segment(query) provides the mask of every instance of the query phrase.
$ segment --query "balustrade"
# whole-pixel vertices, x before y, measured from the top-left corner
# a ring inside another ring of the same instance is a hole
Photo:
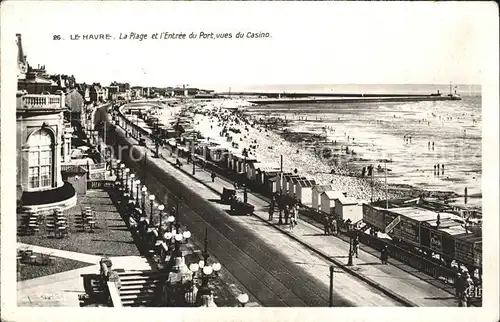
[[[62,95],[43,95],[29,94],[21,97],[21,109],[55,109],[64,108],[64,100]]]

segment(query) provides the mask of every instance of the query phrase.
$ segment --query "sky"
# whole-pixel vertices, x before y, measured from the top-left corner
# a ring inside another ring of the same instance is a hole
[[[480,84],[491,39],[491,30],[497,26],[496,10],[491,3],[408,3],[276,2],[118,2],[34,2],[5,2],[2,11],[2,20],[10,28],[2,28],[2,45],[13,55],[9,65],[15,64],[15,33],[22,33],[24,50],[31,65],[44,64],[49,73],[73,74],[79,82],[100,82],[106,86],[113,80],[144,86],[207,85],[222,89],[239,84],[447,84]],[[232,33],[232,39],[212,39],[158,40],[149,39],[154,32],[215,33]],[[111,34],[112,40],[70,40],[71,35]],[[234,38],[237,32],[270,33],[268,38]],[[149,35],[147,40],[119,39],[132,33]],[[63,40],[53,40],[53,35],[59,35]]]

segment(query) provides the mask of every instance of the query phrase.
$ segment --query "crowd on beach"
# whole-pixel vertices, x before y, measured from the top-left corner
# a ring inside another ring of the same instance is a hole
[[[245,114],[235,109],[224,106],[224,102],[210,101],[212,102],[194,103],[190,106],[194,109],[203,105],[204,114],[196,114],[194,118],[195,129],[204,137],[224,148],[233,149],[237,148],[240,152],[247,151],[249,157],[256,159],[260,162],[270,164],[279,167],[280,155],[283,155],[283,172],[293,172],[311,179],[315,179],[318,184],[331,184],[339,190],[356,199],[368,201],[372,196],[372,189],[371,180],[353,175],[353,170],[343,163],[327,162],[318,162],[318,155],[310,149],[297,149],[296,145],[288,141],[276,132],[269,129],[256,118]],[[385,198],[385,192],[379,183],[373,182],[373,194],[374,200]],[[401,193],[392,190],[389,194],[389,198],[402,197]],[[231,102],[237,106],[238,102]]]
[[[247,153],[250,158],[256,159],[260,162],[279,167],[280,155],[283,155],[283,172],[293,172],[310,179],[314,179],[319,184],[330,184],[350,197],[365,201],[385,199],[386,193],[383,180],[374,180],[367,173],[374,170],[378,173],[384,173],[384,166],[379,163],[362,169],[356,162],[357,157],[353,148],[355,138],[348,133],[337,133],[337,140],[330,142],[324,142],[320,139],[313,137],[311,141],[301,140],[300,132],[293,137],[294,133],[287,132],[286,119],[282,129],[269,126],[269,119],[254,113],[245,113],[246,108],[254,105],[242,99],[221,99],[206,101],[188,101],[177,106],[186,109],[194,114],[193,119],[194,130],[211,142],[215,142],[222,147]],[[387,192],[387,198],[415,197],[425,192],[420,189],[406,185],[390,185]],[[162,121],[166,123],[175,119],[178,109],[174,113],[171,108],[162,110]],[[330,125],[323,128],[327,136],[336,132],[335,125]],[[440,164],[440,168],[434,167],[435,177],[443,175],[444,164]],[[435,191],[434,196],[453,197],[452,193],[441,192]],[[414,138],[408,134],[403,137],[405,144],[411,144]],[[429,141],[428,148],[434,150],[435,142]],[[326,149],[328,153],[322,154]]]

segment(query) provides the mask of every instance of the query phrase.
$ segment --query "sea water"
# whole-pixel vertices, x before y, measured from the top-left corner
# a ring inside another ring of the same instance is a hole
[[[452,191],[462,194],[467,186],[469,195],[481,194],[481,130],[481,96],[465,96],[459,101],[436,101],[393,103],[300,104],[255,106],[246,111],[255,117],[281,116],[289,121],[287,132],[317,133],[322,136],[320,147],[335,149],[341,147],[356,151],[354,155],[343,159],[352,168],[358,169],[361,175],[361,168],[371,165],[388,168],[388,180],[390,184],[404,184],[427,190]],[[440,164],[439,175],[433,173],[436,164]],[[384,172],[376,172],[375,176],[384,180]],[[324,141],[336,141],[335,146]],[[313,162],[325,162],[319,158]],[[440,166],[444,164],[444,175]],[[382,160],[388,161],[385,165]]]

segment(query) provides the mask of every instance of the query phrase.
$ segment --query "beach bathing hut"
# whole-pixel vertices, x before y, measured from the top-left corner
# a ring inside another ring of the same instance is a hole
[[[255,161],[248,164],[247,171],[247,176],[250,181],[254,182],[259,183],[263,182],[263,180],[258,181],[259,172],[258,170],[262,167],[263,167],[267,166],[263,163]]]
[[[300,178],[300,176],[295,175],[291,175],[286,178],[286,182],[285,191],[289,192],[288,193],[288,196],[293,197],[294,195],[294,181],[292,180]]]
[[[313,181],[312,181],[305,179],[303,180],[299,180],[296,186],[296,196],[300,203],[306,206],[311,206],[312,202],[312,193]]]
[[[360,205],[356,199],[352,198],[344,197],[343,195],[338,197],[335,201],[335,213],[338,219],[346,221],[346,220],[350,219],[353,224],[355,224],[363,219],[363,209],[362,205]]]
[[[306,179],[305,177],[299,176],[291,179],[292,183],[290,191],[290,195],[293,196],[297,197],[299,186],[300,185],[299,182]]]
[[[311,192],[312,198],[312,207],[318,210],[320,210],[321,202],[320,196],[323,192],[328,191],[330,191],[334,189],[332,185],[314,185]]]
[[[330,191],[324,191],[320,196],[321,203],[320,210],[323,212],[330,214],[334,214],[336,200],[340,198],[344,198],[344,195],[339,191],[328,190]],[[361,216],[362,218],[362,214],[361,212]]]
[[[238,159],[236,156],[238,152],[234,149],[230,148],[229,150],[228,148],[227,161],[227,169],[231,170],[232,171],[237,172],[237,165]]]
[[[280,185],[280,176],[279,178],[280,171],[279,167],[275,165],[269,164],[261,164],[257,169],[257,174],[256,176],[257,180],[257,184],[261,184],[265,187],[268,187],[269,183],[268,181],[273,177],[277,177],[277,189],[279,190],[281,186]]]
[[[208,161],[221,165],[225,166],[226,165],[227,153],[227,149],[217,144],[211,144],[205,146],[205,154]]]
[[[239,173],[245,176],[245,178],[249,179],[249,166],[258,161],[254,158],[246,158],[243,156],[242,156],[238,158],[239,169]]]
[[[289,188],[290,190],[289,184],[291,177],[295,177],[295,175],[291,173],[284,173],[282,179],[282,187],[284,194],[287,194],[287,190],[289,195]]]
[[[279,176],[275,176],[268,179],[268,188],[271,194],[274,193],[278,193],[280,190],[279,184],[280,180]]]

